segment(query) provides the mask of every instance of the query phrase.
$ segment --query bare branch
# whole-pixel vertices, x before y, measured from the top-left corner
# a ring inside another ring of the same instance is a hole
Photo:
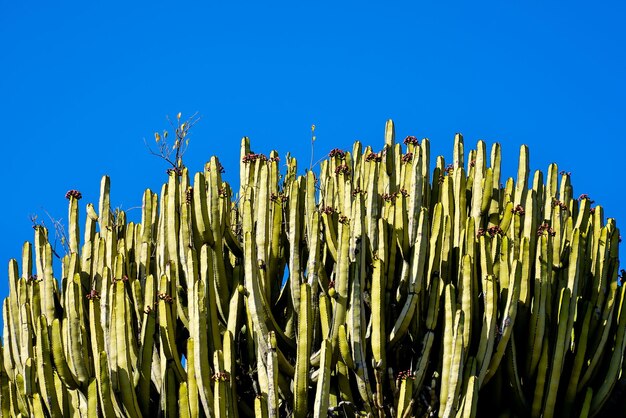
[[[150,153],[164,160],[172,166],[167,172],[173,171],[180,174],[184,168],[183,157],[187,150],[189,145],[190,129],[201,119],[197,112],[181,123],[181,113],[177,114],[175,123],[166,115],[166,119],[174,130],[175,138],[173,145],[168,142],[168,130],[163,131],[162,137],[158,132],[155,132],[155,140],[159,147],[158,152],[153,151],[144,138],[144,142]]]
[[[63,258],[57,253],[56,248],[57,242],[61,242],[60,243],[66,255],[70,253],[69,242],[65,228],[61,221],[63,219],[56,219],[53,217],[44,209],[44,213],[48,216],[54,227],[55,233],[55,241],[53,246],[52,244],[52,251],[55,256],[60,259]]]

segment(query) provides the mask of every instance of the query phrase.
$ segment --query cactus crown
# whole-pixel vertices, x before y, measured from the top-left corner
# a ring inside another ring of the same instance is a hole
[[[431,174],[428,139],[404,138],[403,145],[395,143],[393,122],[388,121],[383,149],[376,153],[356,142],[351,151],[332,149],[317,175],[297,176],[296,160],[287,157],[287,174],[280,176],[278,154],[254,154],[246,137],[241,142],[240,187],[234,202],[231,187],[221,179],[223,168],[215,156],[192,178],[180,159],[188,129],[178,116],[177,150],[160,196],[148,189],[144,192],[141,223],[126,222],[125,213],[110,211],[110,179],[103,177],[98,212],[89,204],[84,223],[79,222],[78,191],[69,190],[68,252],[56,277],[46,229],[37,226],[33,243],[25,243],[20,267],[15,259],[9,262],[10,295],[3,304],[4,342],[0,350],[0,406],[3,416],[148,416],[155,414],[190,416],[329,416],[478,416],[515,409],[517,416],[593,415],[610,412],[624,385],[626,337],[624,270],[619,271],[617,225],[585,193],[575,198],[569,175],[550,165],[546,173],[529,173],[529,149],[521,147],[517,177],[501,184],[501,147],[480,142],[466,156],[463,136],[456,134],[452,164],[439,157]],[[159,147],[166,139],[157,134]]]

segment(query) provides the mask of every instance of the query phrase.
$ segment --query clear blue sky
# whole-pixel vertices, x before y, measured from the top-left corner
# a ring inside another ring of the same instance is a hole
[[[409,134],[432,139],[432,153],[450,158],[454,132],[463,132],[468,149],[479,139],[502,143],[504,176],[515,175],[519,145],[528,144],[531,150],[531,168],[545,170],[550,162],[557,162],[560,169],[571,171],[575,194],[587,193],[622,225],[626,225],[626,189],[622,165],[626,152],[626,38],[623,27],[626,10],[622,2],[565,2],[545,6],[544,2],[395,2],[390,7],[362,2],[223,2],[209,7],[206,2],[12,2],[0,0],[0,123],[3,129],[0,222],[0,298],[7,295],[6,266],[9,258],[19,257],[22,243],[32,238],[30,214],[67,220],[65,193],[69,188],[83,191],[82,209],[87,202],[97,202],[100,177],[111,175],[113,205],[128,209],[140,206],[144,188],[160,189],[167,165],[147,153],[142,139],[153,140],[153,132],[168,127],[165,116],[198,112],[203,118],[194,130],[186,162],[194,173],[215,153],[225,165],[227,181],[237,182],[240,137],[250,136],[254,151],[266,153],[276,148],[282,157],[290,150],[306,168],[310,159],[310,125],[317,124],[316,159],[335,147],[346,149],[356,139],[380,148],[386,118],[395,119],[399,139]],[[130,209],[129,218],[139,219],[140,210]]]

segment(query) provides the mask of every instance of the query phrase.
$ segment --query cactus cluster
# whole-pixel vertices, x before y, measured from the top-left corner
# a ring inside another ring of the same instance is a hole
[[[24,244],[20,269],[16,260],[9,261],[10,294],[3,304],[4,329],[0,363],[0,408],[3,417],[171,416],[192,417],[287,416],[468,417],[507,413],[512,417],[596,416],[615,400],[614,389],[625,381],[626,286],[619,286],[619,230],[585,194],[575,199],[569,173],[559,173],[555,163],[530,177],[528,148],[521,147],[517,177],[501,183],[501,148],[494,143],[489,154],[482,140],[466,156],[462,135],[455,137],[452,163],[438,156],[433,174],[430,170],[429,141],[407,136],[403,145],[395,142],[393,122],[388,121],[381,151],[355,143],[351,151],[332,150],[317,176],[311,170],[299,177],[295,159],[287,155],[283,174],[276,151],[267,157],[251,152],[248,138],[242,140],[239,190],[237,196],[221,178],[222,168],[215,156],[191,181],[187,168],[170,172],[159,196],[148,189],[144,192],[141,223],[126,222],[125,212],[110,211],[110,178],[102,178],[99,208],[87,203],[81,243],[78,191],[69,191],[69,253],[63,258],[61,276],[55,276],[47,229],[36,226],[34,242]]]

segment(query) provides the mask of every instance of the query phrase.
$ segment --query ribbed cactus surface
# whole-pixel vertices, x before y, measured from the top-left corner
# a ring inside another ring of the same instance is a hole
[[[405,138],[404,145],[395,142],[393,122],[388,121],[383,149],[375,151],[356,142],[350,151],[332,150],[317,174],[298,175],[295,158],[281,163],[275,151],[269,157],[251,152],[248,138],[242,140],[239,191],[235,194],[221,178],[221,165],[215,156],[192,179],[187,170],[171,170],[159,194],[145,190],[141,223],[126,222],[125,213],[110,211],[110,178],[103,178],[98,208],[88,203],[79,220],[79,192],[69,191],[69,251],[55,275],[47,229],[37,226],[33,243],[24,244],[21,263],[11,259],[8,271],[10,294],[3,304],[4,327],[0,366],[0,407],[3,417],[137,417],[148,416],[215,417],[278,416],[467,417],[506,414],[519,417],[596,416],[619,401],[616,386],[625,386],[626,286],[619,286],[619,230],[585,194],[575,198],[569,175],[550,164],[546,173],[529,171],[529,149],[521,147],[517,178],[501,179],[501,147],[480,142],[466,154],[462,135],[455,136],[452,162],[438,156],[432,173],[428,139]]]

